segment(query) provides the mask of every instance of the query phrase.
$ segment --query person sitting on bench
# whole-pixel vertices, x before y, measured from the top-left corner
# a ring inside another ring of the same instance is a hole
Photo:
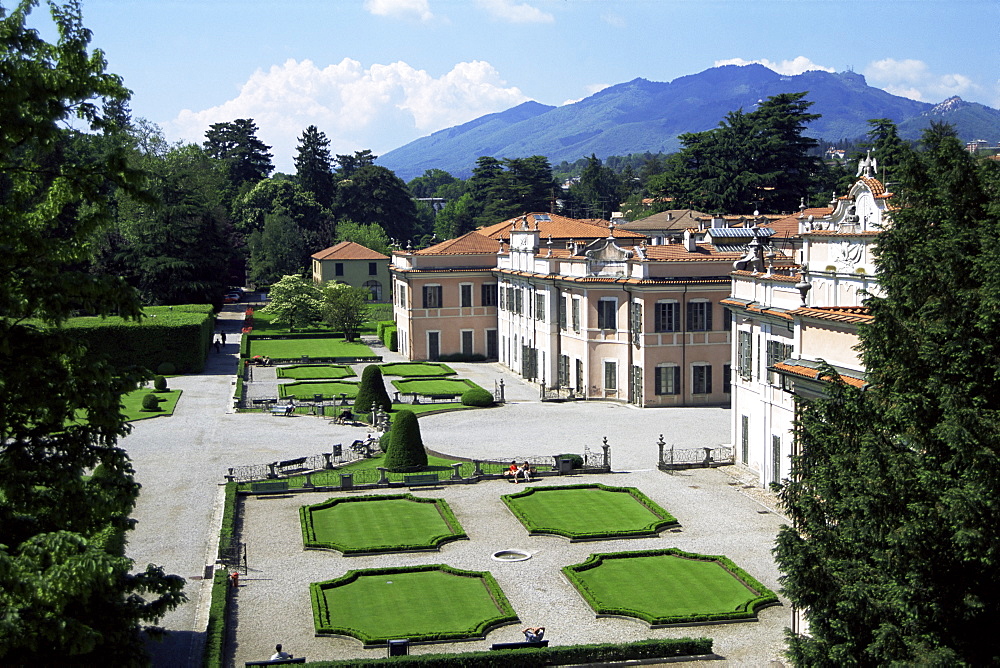
[[[532,477],[533,470],[529,463],[526,460],[517,471],[514,475],[515,481],[516,483],[518,474],[523,477],[526,482],[532,482]]]
[[[522,632],[525,636],[525,642],[541,642],[543,638],[545,630],[545,627],[527,627]]]
[[[275,653],[271,656],[269,660],[274,661],[279,660],[290,659],[294,658],[292,654],[283,651],[281,643],[278,643],[275,648]]]
[[[511,477],[516,483],[516,478],[518,470],[518,466],[516,461],[512,461],[508,469],[504,472],[504,476]]]
[[[346,408],[341,411],[339,418],[339,423],[348,423],[354,421],[354,416],[351,410]]]

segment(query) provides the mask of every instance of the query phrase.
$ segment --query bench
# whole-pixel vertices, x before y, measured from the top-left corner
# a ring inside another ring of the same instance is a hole
[[[432,473],[430,474],[426,474],[408,475],[404,476],[404,484],[409,487],[427,485],[435,486],[439,485],[440,481],[437,473]]]
[[[279,405],[271,406],[270,411],[272,415],[278,415],[291,416],[294,410],[294,406],[290,404],[286,405]]]
[[[251,483],[251,493],[272,493],[287,492],[289,488],[289,485],[287,481],[268,481],[264,482],[255,482]]]
[[[541,640],[539,641],[528,641],[504,643],[495,643],[491,645],[491,650],[517,649],[528,648],[540,648],[548,646],[548,640]]]
[[[449,402],[453,402],[458,395],[452,394],[433,394],[427,396],[432,402],[445,401]]]
[[[282,475],[286,475],[305,472],[311,470],[310,468],[306,466],[307,458],[304,457],[277,462],[276,467]]]
[[[305,657],[295,657],[297,658],[258,661],[249,661],[245,662],[245,666],[249,667],[252,666],[269,666],[284,665],[305,663],[306,661]]]

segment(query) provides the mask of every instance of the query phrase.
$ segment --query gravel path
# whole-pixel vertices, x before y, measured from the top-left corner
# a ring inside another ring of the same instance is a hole
[[[384,650],[364,650],[356,639],[314,638],[307,583],[336,577],[350,569],[393,564],[441,563],[494,573],[524,624],[546,626],[553,644],[704,635],[715,638],[715,652],[725,658],[706,665],[765,665],[779,659],[790,609],[786,606],[763,609],[759,622],[652,630],[636,620],[597,619],[560,575],[559,567],[581,561],[590,553],[671,546],[698,553],[725,554],[766,585],[776,590],[778,574],[770,553],[776,531],[786,521],[773,511],[773,500],[755,489],[746,489],[733,468],[665,474],[655,469],[657,438],[684,448],[729,442],[729,412],[718,408],[644,410],[611,403],[540,404],[536,389],[503,372],[499,364],[452,364],[456,372],[490,390],[502,376],[509,404],[473,415],[459,412],[421,418],[422,435],[430,449],[463,457],[501,458],[599,449],[603,436],[611,443],[613,475],[544,479],[539,485],[595,480],[608,484],[636,486],[675,515],[683,528],[652,539],[573,544],[561,538],[529,537],[498,499],[515,488],[500,481],[423,490],[416,494],[446,498],[472,539],[443,545],[441,552],[354,558],[302,549],[297,507],[327,498],[320,494],[282,498],[253,498],[246,501],[244,533],[251,571],[236,596],[234,641],[230,659],[237,665],[269,656],[276,641],[308,659],[384,656]],[[214,557],[221,487],[227,468],[328,451],[330,444],[365,437],[365,428],[333,425],[319,417],[232,413],[232,397],[242,307],[227,307],[219,320],[230,341],[221,354],[211,354],[204,374],[171,379],[171,388],[185,390],[173,417],[139,421],[121,444],[131,455],[141,489],[128,551],[139,567],[151,562],[188,578],[188,602],[161,622],[171,632],[165,642],[149,644],[155,666],[199,666],[209,585],[199,580]],[[485,641],[410,647],[413,653],[482,649],[492,642],[518,640],[519,627],[495,629]],[[501,548],[521,548],[534,554],[530,561],[514,563],[493,562],[489,555]],[[376,351],[390,361],[401,358],[381,348]]]

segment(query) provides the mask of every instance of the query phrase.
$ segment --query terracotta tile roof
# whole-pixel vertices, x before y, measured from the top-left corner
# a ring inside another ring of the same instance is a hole
[[[740,252],[719,252],[712,244],[698,243],[694,252],[688,252],[684,243],[669,244],[646,246],[644,250],[647,258],[651,260],[662,261],[701,261],[734,262],[742,257]]]
[[[344,241],[312,255],[311,258],[319,260],[388,260],[389,258],[382,254],[354,242],[348,241]]]
[[[497,240],[484,235],[476,230],[415,252],[416,255],[451,255],[496,254],[501,246]]]
[[[837,237],[875,237],[880,233],[876,230],[870,231],[842,232],[834,230],[813,230],[802,234],[802,236]]]
[[[499,275],[515,276],[527,278],[554,278],[560,282],[579,283],[600,283],[638,285],[644,286],[693,284],[706,285],[726,285],[731,282],[726,276],[708,277],[694,277],[641,279],[609,276],[568,276],[552,274],[542,275],[537,273],[514,270],[501,269],[495,272]]]
[[[732,276],[747,277],[755,279],[763,279],[789,283],[798,283],[800,279],[797,275],[795,276],[780,274],[768,274],[759,272],[755,272],[743,270],[734,270],[731,274]]]
[[[763,224],[760,226],[773,229],[775,233],[773,237],[775,239],[791,237],[797,237],[799,234],[799,225],[800,219],[807,219],[811,214],[816,220],[832,213],[833,209],[830,207],[817,207],[815,208],[807,208],[799,213],[792,214]]]
[[[821,377],[819,370],[807,366],[788,364],[780,362],[771,366],[776,370],[791,375],[824,381],[831,381],[832,377],[827,375]],[[863,388],[868,385],[863,379],[841,374],[840,375],[841,380],[851,386],[858,388]]]
[[[829,307],[800,307],[790,312],[794,315],[849,324],[858,324],[872,321],[872,316],[869,309],[863,306],[831,306]]]
[[[514,224],[520,225],[521,218],[526,218],[530,229],[538,228],[543,246],[548,237],[562,241],[573,239],[582,241],[604,238],[609,235],[610,221],[598,219],[575,219],[553,214],[529,213],[478,230],[479,233],[497,240],[509,241],[511,228]],[[638,239],[644,238],[645,235],[616,226],[613,231],[614,238],[619,239],[625,238]]]

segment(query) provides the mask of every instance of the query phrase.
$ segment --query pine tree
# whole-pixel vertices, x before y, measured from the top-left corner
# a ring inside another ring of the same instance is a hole
[[[865,393],[833,384],[829,398],[803,404],[798,429],[801,455],[793,462],[793,479],[781,493],[795,526],[781,530],[776,551],[786,595],[807,612],[811,636],[790,638],[790,654],[797,664],[822,666],[915,663],[930,665],[996,665],[1000,651],[993,635],[1000,612],[1000,455],[1000,255],[995,242],[1000,229],[1000,212],[987,193],[995,184],[995,167],[977,165],[948,127],[933,126],[923,135],[923,153],[908,153],[899,175],[898,205],[889,228],[879,235],[875,250],[883,295],[866,300],[874,320],[860,331],[862,357],[872,386]]]
[[[331,157],[329,148],[330,142],[325,133],[319,131],[315,125],[309,125],[300,137],[294,162],[300,186],[305,190],[312,193],[316,200],[323,206],[328,208],[332,205],[334,190],[334,180]]]
[[[266,178],[273,170],[270,148],[256,137],[258,129],[253,119],[237,119],[231,122],[212,124],[206,134],[205,147],[211,157],[222,160],[227,165],[230,180],[236,191],[243,190],[245,185],[252,185]]]
[[[417,471],[427,466],[427,455],[423,444],[417,417],[411,410],[404,410],[399,411],[392,423],[392,427],[389,433],[389,444],[385,459],[385,466],[391,471],[398,472]]]

